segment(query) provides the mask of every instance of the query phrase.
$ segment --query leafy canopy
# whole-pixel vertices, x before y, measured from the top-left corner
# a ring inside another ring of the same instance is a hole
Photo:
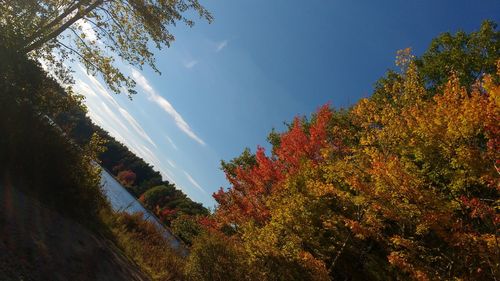
[[[68,81],[68,73],[63,64],[64,61],[77,59],[92,75],[99,74],[114,92],[119,93],[124,86],[131,95],[136,82],[119,70],[118,64],[124,62],[141,69],[146,64],[158,72],[152,48],[168,47],[175,38],[168,29],[180,21],[190,26],[195,22],[186,15],[194,13],[210,22],[213,16],[196,0],[123,0],[44,0],[40,1],[28,0],[16,1],[0,0],[0,32],[3,37],[1,43],[9,48],[36,58],[42,58],[55,69],[56,75]]]
[[[500,71],[500,56],[496,47],[498,33],[490,22],[485,22],[478,33],[440,36],[422,58],[415,58],[408,49],[398,52],[397,62],[402,72],[392,71],[378,82],[373,96],[360,101],[348,110],[333,110],[326,105],[319,108],[310,121],[297,117],[284,132],[272,132],[269,139],[274,148],[268,153],[258,146],[254,155],[246,149],[242,155],[221,165],[231,186],[227,189],[221,189],[213,195],[219,204],[215,212],[215,219],[220,230],[231,228],[231,239],[240,243],[248,264],[259,269],[265,280],[280,280],[272,275],[298,272],[287,280],[325,279],[342,280],[495,280],[500,274],[500,248],[498,242],[500,191],[500,86],[497,78]],[[461,53],[469,63],[461,66],[455,56]],[[434,49],[435,44],[442,44],[443,49]]]

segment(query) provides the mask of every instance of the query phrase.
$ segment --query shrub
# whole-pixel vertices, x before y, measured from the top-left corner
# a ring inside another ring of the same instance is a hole
[[[160,281],[175,280],[185,280],[183,272],[185,261],[181,254],[175,250],[171,248],[169,240],[162,235],[157,226],[148,221],[144,220],[142,213],[130,214],[123,212],[115,215],[110,224],[117,243],[124,251],[131,258],[138,264],[145,273],[149,274],[152,279]]]
[[[250,267],[247,262],[246,256],[244,250],[231,240],[222,234],[212,231],[207,231],[197,237],[194,241],[186,267],[186,273],[188,280],[195,281],[229,281],[256,280]]]

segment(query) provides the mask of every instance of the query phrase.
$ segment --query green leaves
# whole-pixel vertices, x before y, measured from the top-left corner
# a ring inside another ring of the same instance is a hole
[[[135,82],[118,68],[118,63],[125,62],[140,69],[146,64],[159,73],[151,46],[161,49],[164,45],[169,47],[175,38],[169,31],[170,26],[183,22],[192,27],[194,21],[184,15],[193,11],[201,18],[211,22],[214,17],[196,0],[178,0],[174,1],[154,0],[129,0],[125,1],[103,0],[72,1],[68,0],[44,0],[42,1],[0,1],[0,29],[2,36],[6,36],[2,40],[7,46],[38,59],[44,59],[54,67],[64,68],[62,62],[71,58],[77,59],[92,75],[99,74],[113,92],[118,93],[126,90],[130,95],[134,93]],[[59,71],[63,79],[67,73]]]

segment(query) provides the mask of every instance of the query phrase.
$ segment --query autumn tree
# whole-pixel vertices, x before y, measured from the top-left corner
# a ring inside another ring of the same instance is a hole
[[[45,62],[55,67],[56,73],[63,77],[65,73],[62,63],[69,58],[78,60],[92,74],[100,74],[109,87],[115,92],[120,92],[123,86],[132,94],[135,82],[119,70],[117,63],[123,61],[141,69],[145,63],[158,72],[151,47],[161,48],[170,45],[174,38],[168,29],[180,21],[192,27],[193,21],[185,15],[194,12],[210,22],[213,16],[196,0],[177,0],[173,1],[153,0],[129,0],[125,1],[109,0],[81,0],[77,1],[65,0],[19,1],[0,0],[0,30],[3,37],[1,41],[10,49],[39,59],[43,58]]]
[[[118,173],[117,178],[120,183],[125,186],[130,187],[134,184],[136,179],[136,175],[133,171],[129,170],[123,170]]]
[[[253,273],[253,269],[246,264],[245,256],[242,247],[232,240],[219,233],[210,233],[206,232],[198,236],[194,241],[187,262],[185,271],[186,271],[187,280],[200,281],[243,281],[258,280]]]
[[[308,122],[305,118],[296,118],[284,133],[273,132],[270,137],[273,148],[270,156],[259,146],[254,156],[247,150],[238,158],[222,165],[231,186],[228,190],[221,189],[213,195],[219,204],[215,214],[220,226],[231,226],[236,234],[231,237],[243,245],[248,263],[261,269],[261,279],[278,280],[280,275],[289,280],[315,280],[328,279],[377,280],[494,280],[500,274],[498,237],[500,185],[499,160],[499,86],[493,73],[487,73],[477,82],[460,81],[460,74],[451,72],[442,88],[429,88],[408,48],[398,53],[397,62],[402,71],[387,77],[375,96],[360,101],[348,111],[335,111],[324,105]]]
[[[303,158],[310,157],[317,161],[321,159],[320,150],[326,143],[327,134],[325,130],[331,113],[327,105],[319,110],[315,119],[306,131],[305,125],[300,118],[296,118],[291,126],[291,130],[280,136],[280,145],[272,156],[266,156],[264,148],[258,147],[255,155],[249,155],[248,149],[239,157],[228,163],[223,162],[223,168],[229,181],[234,187],[228,191],[220,190],[213,196],[219,204],[217,211],[224,222],[237,225],[251,219],[258,223],[264,223],[269,218],[269,212],[266,202],[267,197],[279,189],[286,173],[295,173],[299,168]]]
[[[165,184],[163,185],[157,186],[150,189],[140,196],[139,200],[150,210],[151,210],[167,224],[170,225],[171,222],[179,216],[186,215],[196,216],[197,215],[208,215],[208,210],[199,203],[194,202],[172,184]]]

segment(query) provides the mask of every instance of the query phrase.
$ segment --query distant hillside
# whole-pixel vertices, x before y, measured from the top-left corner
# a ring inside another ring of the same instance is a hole
[[[164,222],[168,224],[180,215],[204,215],[208,214],[208,210],[199,203],[193,201],[188,197],[172,183],[163,179],[160,173],[138,156],[133,153],[123,144],[119,142],[106,131],[100,127],[94,124],[82,109],[76,107],[71,110],[60,114],[55,119],[58,124],[68,130],[70,137],[82,146],[87,144],[90,140],[93,134],[96,133],[105,141],[105,151],[99,155],[101,165],[109,171],[137,198],[144,198],[144,195],[154,188],[164,188],[172,191],[166,193],[162,193],[163,198],[158,198],[153,205],[151,202],[144,202],[151,210],[164,219]],[[176,215],[162,216],[166,209]]]

